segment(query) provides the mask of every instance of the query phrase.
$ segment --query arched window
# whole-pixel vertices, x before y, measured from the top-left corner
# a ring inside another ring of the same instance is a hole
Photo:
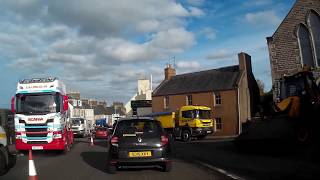
[[[312,38],[314,47],[314,52],[315,52],[314,56],[316,60],[318,66],[320,66],[320,18],[318,14],[316,12],[312,11],[311,12],[308,18],[308,23],[310,27],[311,31]]]
[[[300,51],[302,62],[303,65],[306,65],[310,67],[315,67],[315,64],[313,60],[313,56],[312,53],[310,36],[309,32],[306,26],[302,24],[300,24],[297,30],[297,34],[299,43]]]

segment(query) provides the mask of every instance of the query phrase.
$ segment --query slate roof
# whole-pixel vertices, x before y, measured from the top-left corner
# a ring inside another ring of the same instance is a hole
[[[94,107],[94,114],[97,115],[108,115],[108,113],[107,108],[101,105],[97,105],[99,106]]]
[[[197,72],[178,75],[174,76],[169,80],[165,80],[153,91],[153,96],[158,96],[178,94],[182,94],[200,92],[227,90],[234,89],[236,86],[241,73],[238,64],[234,66],[230,66],[217,69],[213,69],[204,71]]]

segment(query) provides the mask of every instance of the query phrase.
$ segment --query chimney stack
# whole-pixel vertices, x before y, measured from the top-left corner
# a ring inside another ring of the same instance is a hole
[[[176,71],[175,70],[172,66],[171,64],[168,64],[164,71],[165,71],[165,80],[170,80],[172,77],[176,75]]]
[[[251,57],[251,56],[246,53],[242,52],[238,54],[239,64],[239,69],[242,70],[249,72],[252,72]]]

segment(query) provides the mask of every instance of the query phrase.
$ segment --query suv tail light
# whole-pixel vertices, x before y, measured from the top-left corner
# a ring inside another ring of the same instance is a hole
[[[111,139],[111,145],[115,146],[119,146],[118,145],[119,140],[117,136],[113,136]]]
[[[167,145],[169,141],[167,136],[163,135],[161,137],[161,146],[163,146]]]

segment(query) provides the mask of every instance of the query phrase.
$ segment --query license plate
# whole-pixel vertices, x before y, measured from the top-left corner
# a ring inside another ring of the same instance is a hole
[[[129,152],[129,157],[150,157],[151,155],[151,151],[146,151],[142,152]]]
[[[43,146],[32,146],[32,150],[43,150]]]
[[[211,131],[207,131],[207,133],[211,133]]]

